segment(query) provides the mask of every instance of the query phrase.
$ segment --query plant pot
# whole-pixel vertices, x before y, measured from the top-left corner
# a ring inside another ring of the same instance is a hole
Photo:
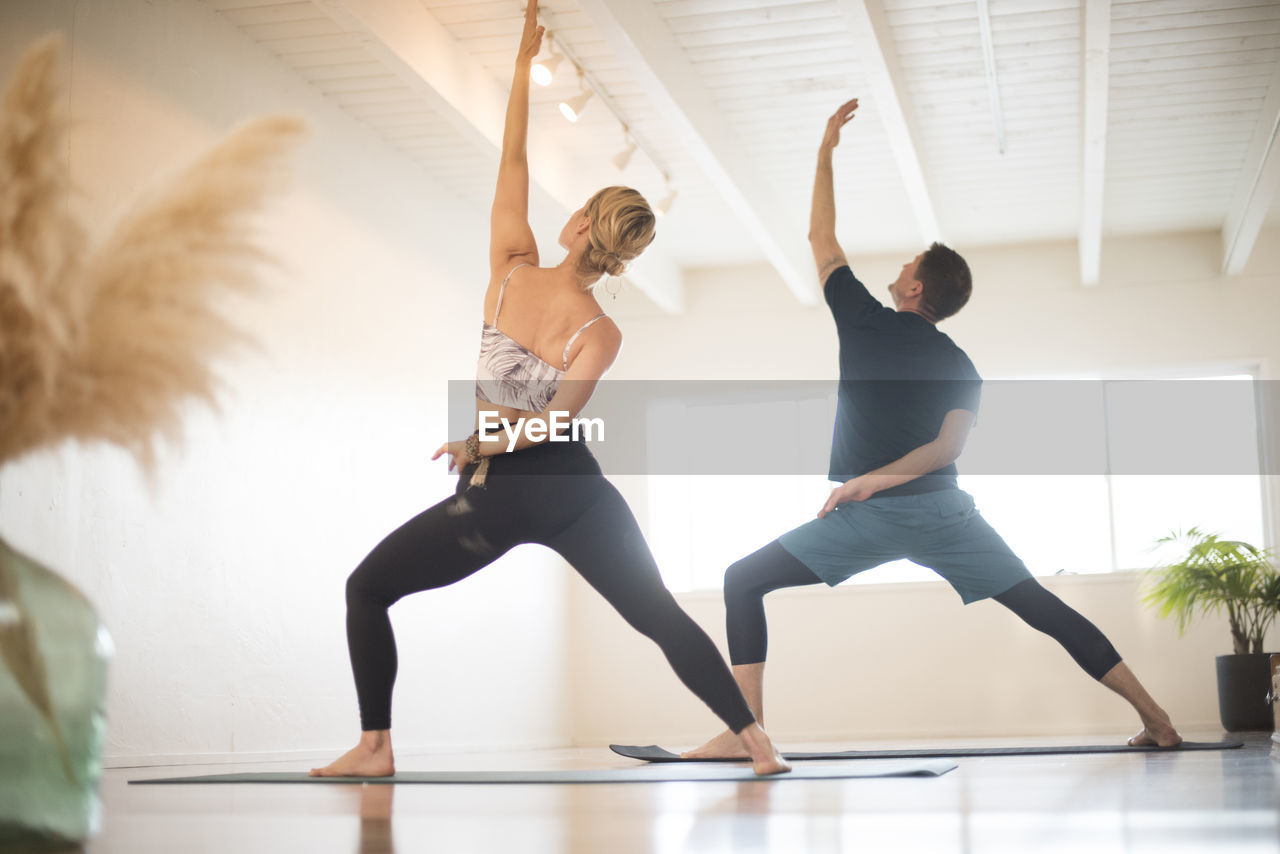
[[[1269,653],[1220,655],[1216,657],[1220,719],[1223,726],[1229,732],[1256,730],[1272,731],[1274,723],[1271,705],[1268,701],[1271,684]]]
[[[97,830],[100,810],[98,792],[105,721],[106,672],[112,641],[85,596],[55,573],[0,541],[0,850],[38,851],[79,844]]]

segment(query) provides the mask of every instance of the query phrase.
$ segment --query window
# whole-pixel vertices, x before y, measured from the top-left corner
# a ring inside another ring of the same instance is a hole
[[[1157,537],[1193,526],[1262,545],[1264,540],[1263,499],[1253,376],[1240,374],[1178,381],[987,381],[979,420],[960,463],[960,487],[973,494],[981,512],[1036,575],[1109,572],[1150,567],[1161,558],[1151,550]],[[822,475],[743,475],[661,475],[648,478],[648,538],[668,586],[677,591],[721,589],[724,570],[733,562],[815,516],[832,486]],[[785,436],[806,435],[803,425],[834,423],[834,390],[823,400],[776,401],[766,408],[770,428]],[[664,419],[683,406],[698,410],[696,420],[733,424],[747,404],[756,416],[760,405],[720,400],[695,403],[659,402]],[[938,580],[932,571],[903,560],[856,575],[848,584]],[[1022,459],[1038,474],[1015,474]],[[1203,459],[1188,449],[1216,448]],[[1047,447],[1055,470],[1043,472]],[[784,446],[767,452],[786,455],[796,452]]]

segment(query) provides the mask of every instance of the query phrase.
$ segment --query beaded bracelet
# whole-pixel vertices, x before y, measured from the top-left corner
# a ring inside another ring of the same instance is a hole
[[[478,463],[482,458],[479,447],[479,432],[477,431],[465,440],[464,446],[470,462],[474,463]]]

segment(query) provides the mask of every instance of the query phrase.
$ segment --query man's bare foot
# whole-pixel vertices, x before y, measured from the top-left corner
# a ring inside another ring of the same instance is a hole
[[[367,731],[362,733],[359,744],[329,765],[322,768],[313,768],[308,774],[313,777],[386,777],[395,775],[394,759],[389,731]]]
[[[1174,730],[1174,724],[1164,711],[1160,711],[1160,717],[1142,717],[1142,732],[1129,739],[1129,745],[1135,748],[1174,748],[1183,742],[1183,736],[1178,735],[1178,730]]]
[[[1127,700],[1138,714],[1144,729],[1127,741],[1130,746],[1176,747],[1182,743],[1182,739],[1172,724],[1170,717],[1156,702],[1141,684],[1125,662],[1120,661],[1101,677],[1101,683]]]
[[[1155,746],[1167,748],[1177,747],[1183,740],[1166,715],[1165,720],[1143,720],[1144,728],[1137,734],[1128,740],[1129,746]]]
[[[699,747],[681,754],[681,758],[692,759],[750,759],[748,750],[739,737],[730,730],[726,730]]]
[[[737,737],[750,753],[754,771],[757,776],[764,776],[789,772],[793,769],[776,749],[763,729],[757,724],[753,723],[739,733]]]

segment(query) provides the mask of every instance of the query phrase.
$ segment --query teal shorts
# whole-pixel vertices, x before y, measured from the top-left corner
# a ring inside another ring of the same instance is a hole
[[[839,504],[836,509],[779,537],[780,544],[828,585],[834,586],[858,573],[887,562],[904,558],[931,569],[952,585],[965,604],[1000,594],[1032,576],[1022,562],[977,511],[972,496],[960,489],[947,489],[916,495],[883,497]]]

